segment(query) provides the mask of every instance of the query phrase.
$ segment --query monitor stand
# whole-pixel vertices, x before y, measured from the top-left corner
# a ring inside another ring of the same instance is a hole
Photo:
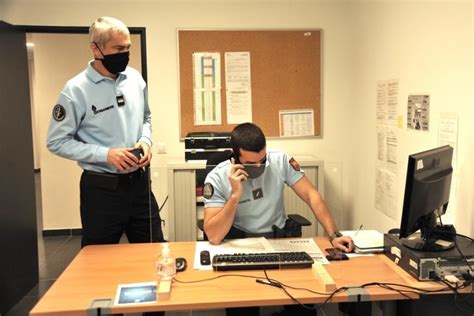
[[[451,249],[455,246],[456,230],[453,225],[436,225],[434,222],[436,217],[432,216],[431,218],[432,222],[423,222],[420,229],[420,233],[416,233],[402,239],[402,244],[409,248],[420,251],[445,251]]]
[[[454,242],[443,239],[437,239],[431,238],[427,240],[422,237],[419,233],[410,235],[409,237],[402,239],[402,244],[408,248],[420,251],[430,251],[428,252],[437,251],[445,251],[451,249],[455,246]]]

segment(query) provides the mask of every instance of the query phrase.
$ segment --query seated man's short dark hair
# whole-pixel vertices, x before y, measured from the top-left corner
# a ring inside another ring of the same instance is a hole
[[[234,128],[231,134],[231,146],[235,154],[238,158],[240,155],[240,149],[253,152],[259,152],[266,147],[266,140],[262,130],[256,125],[252,123],[242,123]]]

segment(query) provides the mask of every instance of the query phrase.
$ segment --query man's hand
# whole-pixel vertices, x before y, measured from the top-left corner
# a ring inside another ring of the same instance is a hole
[[[232,193],[234,194],[238,197],[240,198],[241,194],[242,194],[243,190],[242,182],[247,180],[248,174],[244,171],[244,167],[240,164],[236,164],[234,158],[231,158],[231,169],[229,177],[230,185],[231,183]]]
[[[340,236],[342,237],[337,237],[332,240],[331,243],[333,246],[333,247],[341,250],[347,253],[352,251],[354,248],[354,244],[352,239],[348,236]]]
[[[146,166],[149,165],[152,157],[152,152],[150,147],[147,143],[143,142],[138,142],[135,146],[135,148],[141,148],[143,151],[143,155],[138,163],[139,165],[137,166],[141,168]]]
[[[107,158],[107,162],[117,168],[121,172],[129,170],[133,168],[139,167],[139,163],[138,159],[134,156],[132,152],[133,148],[110,148],[108,152]]]

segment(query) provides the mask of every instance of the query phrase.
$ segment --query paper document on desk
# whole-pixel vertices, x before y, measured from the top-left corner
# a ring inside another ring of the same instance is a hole
[[[201,251],[206,250],[210,252],[211,264],[212,262],[212,258],[217,254],[249,253],[259,253],[272,252],[274,251],[272,247],[269,243],[267,239],[263,237],[253,238],[237,239],[225,241],[218,245],[213,245],[206,241],[202,241],[196,242],[195,254],[194,261],[194,269],[199,270],[212,270],[212,264],[205,266],[201,265],[200,260],[200,255]]]
[[[356,253],[370,253],[383,252],[384,242],[384,238],[383,234],[375,230],[361,230],[359,231],[340,231],[344,235],[353,238]]]
[[[325,264],[329,264],[329,261],[325,257],[320,249],[317,245],[312,238],[296,238],[292,239],[273,239],[267,240],[273,248],[275,252],[305,252],[309,254],[313,259],[315,263]]]

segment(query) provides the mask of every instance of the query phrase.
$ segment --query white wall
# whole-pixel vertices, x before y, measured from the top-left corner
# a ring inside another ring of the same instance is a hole
[[[155,170],[154,190],[160,203],[166,195],[166,162],[172,156],[183,156],[184,144],[179,141],[179,124],[176,28],[323,28],[323,113],[323,138],[307,140],[270,140],[269,146],[282,149],[294,154],[313,154],[326,162],[326,197],[337,217],[343,220],[343,228],[352,228],[362,224],[382,230],[399,226],[399,221],[389,219],[374,209],[375,115],[375,85],[377,81],[393,78],[400,78],[400,113],[404,114],[403,105],[409,92],[426,92],[432,96],[432,131],[425,135],[400,130],[398,208],[401,209],[407,154],[437,145],[437,115],[444,111],[456,111],[460,116],[458,166],[461,176],[457,178],[459,193],[456,203],[462,213],[457,219],[465,217],[469,219],[456,223],[463,232],[473,235],[472,220],[472,168],[467,163],[468,152],[472,150],[472,139],[469,146],[468,126],[472,121],[471,98],[472,30],[469,24],[472,18],[471,1],[377,1],[293,1],[289,0],[269,1],[164,1],[130,0],[113,1],[71,0],[66,2],[51,0],[5,0],[4,19],[13,24],[88,26],[97,16],[110,15],[123,20],[128,26],[146,26],[149,92],[153,113],[154,141],[166,143],[167,154],[155,155],[152,165]]]
[[[352,83],[354,88],[354,103],[351,109],[353,119],[351,126],[355,132],[347,145],[351,147],[353,160],[348,163],[350,172],[346,176],[344,186],[347,196],[348,212],[354,213],[354,224],[363,223],[369,227],[375,227],[382,231],[399,226],[403,201],[404,187],[408,155],[417,152],[438,146],[438,121],[440,113],[445,112],[457,113],[459,120],[458,150],[450,202],[446,217],[455,223],[456,229],[465,234],[474,235],[473,217],[472,188],[473,171],[472,166],[472,73],[472,1],[432,1],[386,2],[367,2],[352,5],[354,37],[356,44],[353,49],[355,70],[355,77]],[[399,78],[399,101],[398,112],[403,118],[404,127],[397,130],[399,140],[397,190],[397,201],[398,217],[394,221],[374,208],[376,148],[376,126],[375,122],[376,102],[376,81]],[[406,128],[406,110],[408,94],[425,93],[431,96],[430,121],[430,132],[409,131]]]

